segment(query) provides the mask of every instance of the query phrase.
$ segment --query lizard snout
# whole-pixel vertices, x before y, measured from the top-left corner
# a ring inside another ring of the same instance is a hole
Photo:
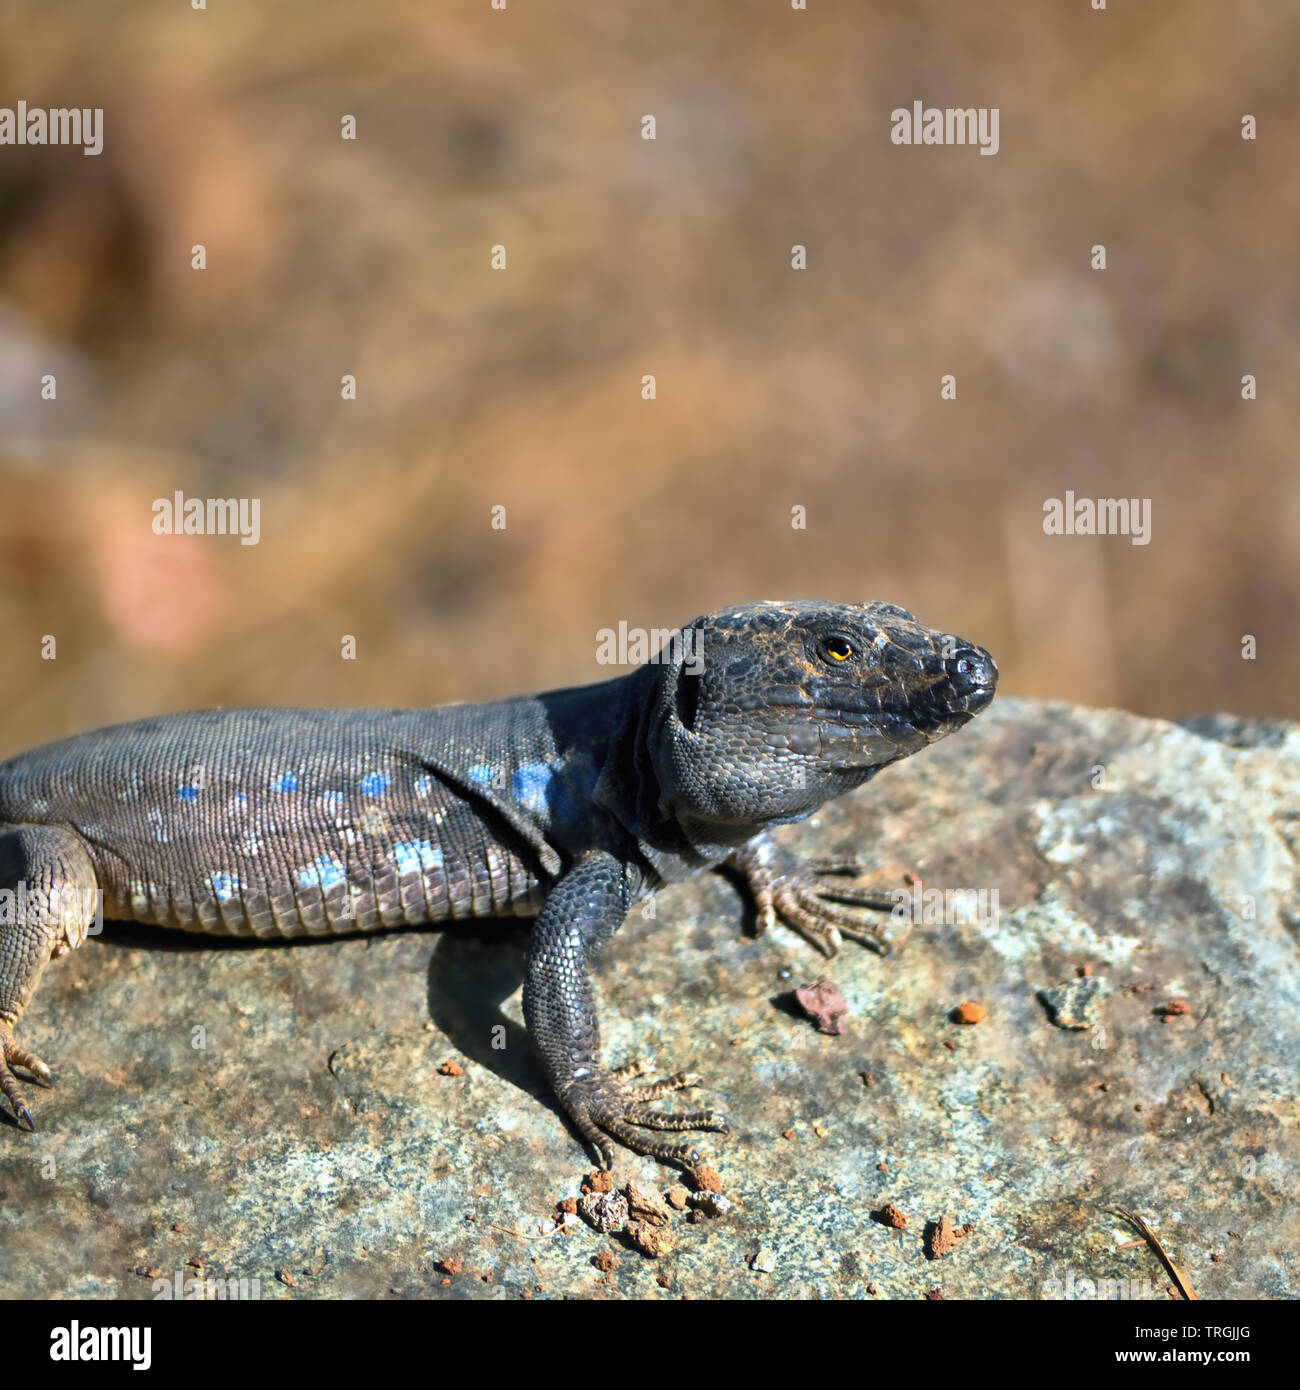
[[[946,663],[949,684],[953,695],[971,713],[981,711],[992,699],[996,688],[998,675],[997,668],[990,654],[982,648],[965,644],[958,647],[956,652]]]

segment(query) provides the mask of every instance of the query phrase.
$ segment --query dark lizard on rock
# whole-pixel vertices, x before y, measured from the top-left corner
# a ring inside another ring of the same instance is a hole
[[[471,918],[534,914],[522,1002],[529,1032],[560,1103],[608,1166],[617,1143],[684,1167],[699,1161],[691,1144],[667,1142],[653,1131],[726,1130],[713,1111],[666,1114],[648,1102],[700,1080],[685,1073],[648,1085],[604,1066],[588,969],[633,906],[663,886],[727,863],[750,883],[760,932],[779,917],[829,955],[843,936],[884,949],[868,910],[893,904],[832,876],[844,866],[807,867],[781,846],[771,827],[799,820],[894,762],[962,726],[993,699],[997,668],[983,649],[924,627],[888,603],[765,602],[706,615],[677,632],[656,659],[612,681],[498,702],[420,710],[224,709],[159,717],[76,736],[0,763],[0,979],[0,1088],[26,1126],[35,1129],[12,1067],[48,1085],[50,1070],[13,1036],[47,961],[81,945],[96,915],[226,935],[323,935]]]

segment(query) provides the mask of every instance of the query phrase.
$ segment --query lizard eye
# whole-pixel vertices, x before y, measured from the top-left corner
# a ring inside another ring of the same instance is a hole
[[[838,663],[847,662],[856,652],[851,642],[843,637],[833,637],[827,639],[823,645],[824,654],[831,660]]]

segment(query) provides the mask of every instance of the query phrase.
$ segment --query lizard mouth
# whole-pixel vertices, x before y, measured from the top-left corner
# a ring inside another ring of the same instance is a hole
[[[915,711],[897,712],[879,709],[871,711],[816,705],[786,704],[777,708],[789,713],[789,719],[778,719],[769,725],[769,734],[778,744],[797,756],[815,761],[817,765],[831,771],[851,773],[882,767],[926,746],[933,736],[915,722]]]
[[[874,730],[882,736],[910,729],[919,732],[928,732],[943,726],[958,728],[991,704],[995,692],[992,686],[957,695],[939,685],[930,689],[923,700],[882,703],[872,708],[788,702],[774,704],[771,708],[787,711],[802,724],[833,725],[848,731]]]

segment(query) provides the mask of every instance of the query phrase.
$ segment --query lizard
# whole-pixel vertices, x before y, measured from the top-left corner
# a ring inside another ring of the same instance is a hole
[[[869,913],[894,903],[842,878],[852,865],[803,863],[773,833],[966,723],[993,699],[998,669],[985,649],[927,627],[894,604],[766,601],[707,614],[675,631],[653,659],[612,680],[502,701],[412,709],[223,708],[155,717],[72,736],[0,763],[0,1086],[22,1128],[36,1130],[14,1069],[52,1086],[51,1069],[14,1036],[47,962],[80,946],[102,917],[233,936],[319,936],[485,917],[532,916],[522,1001],[526,1027],[559,1103],[608,1168],[617,1144],[687,1170],[702,1161],[695,1144],[668,1135],[728,1130],[715,1111],[664,1112],[651,1102],[702,1083],[693,1072],[637,1084],[638,1069],[605,1066],[591,980],[593,962],[633,907],[663,887],[726,866],[748,881],[760,934],[780,918],[828,956],[847,938],[885,952],[888,939]]]

